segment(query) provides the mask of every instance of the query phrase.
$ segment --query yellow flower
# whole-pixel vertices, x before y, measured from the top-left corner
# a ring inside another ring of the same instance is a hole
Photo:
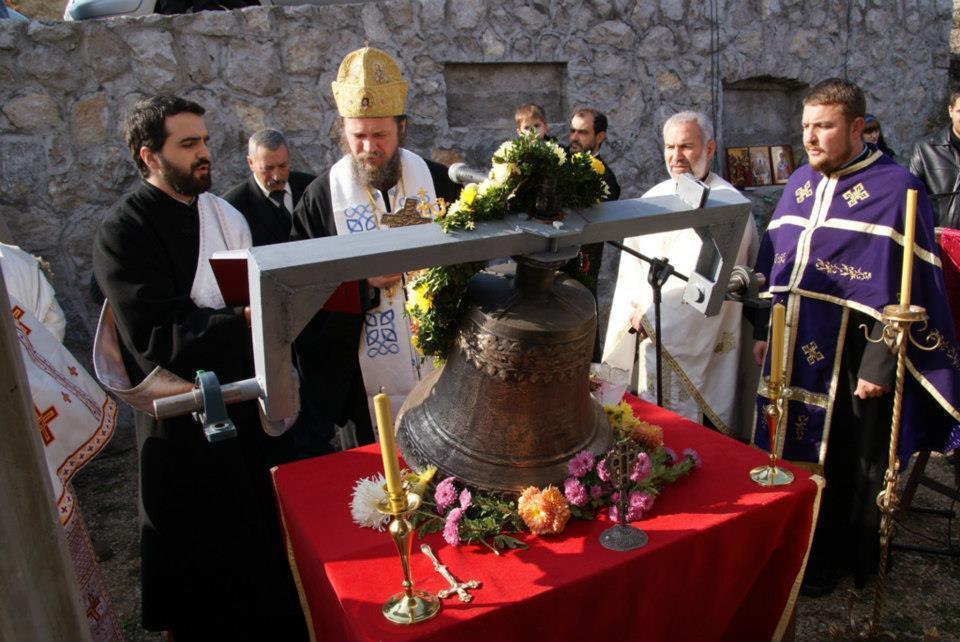
[[[551,485],[542,491],[532,486],[525,489],[518,500],[518,512],[527,527],[536,535],[553,534],[562,532],[570,516],[570,510],[566,499],[559,489]]]
[[[407,303],[407,310],[411,313],[418,308],[423,312],[429,311],[432,305],[432,293],[427,290],[427,285],[426,281],[416,281],[410,288],[410,297]]]
[[[605,174],[605,168],[603,163],[597,158],[591,155],[590,161],[591,163],[591,167],[595,173],[601,176]]]
[[[465,205],[468,206],[472,205],[476,198],[478,191],[478,187],[476,183],[470,183],[465,185],[461,192],[459,200]]]
[[[431,464],[426,467],[420,472],[409,470],[404,470],[403,479],[410,485],[410,491],[422,496],[428,485],[435,475],[437,471],[437,467]]]

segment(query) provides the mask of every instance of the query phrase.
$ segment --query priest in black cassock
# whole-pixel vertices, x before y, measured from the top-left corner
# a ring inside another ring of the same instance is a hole
[[[249,225],[255,246],[286,242],[290,239],[293,212],[305,189],[315,177],[310,174],[291,170],[289,147],[283,134],[275,129],[260,129],[249,138],[247,162],[251,172],[248,179],[236,185],[226,192],[223,198],[243,214]]]
[[[239,435],[235,438],[208,444],[198,423],[190,416],[158,421],[143,411],[135,412],[140,471],[143,626],[148,630],[168,630],[176,641],[234,639],[305,640],[305,627],[281,539],[269,475],[269,466],[285,456],[286,436],[269,437],[261,427],[256,401],[227,406]],[[225,306],[205,257],[214,251],[250,247],[250,232],[241,214],[223,200],[207,192],[212,182],[203,107],[177,97],[159,96],[139,101],[125,121],[125,137],[144,182],[109,211],[97,231],[93,254],[95,275],[113,312],[122,361],[131,389],[125,392],[150,398],[150,387],[160,379],[192,381],[198,368],[215,372],[222,383],[253,376],[249,308]]]

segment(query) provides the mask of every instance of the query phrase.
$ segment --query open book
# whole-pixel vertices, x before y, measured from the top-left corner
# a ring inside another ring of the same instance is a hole
[[[250,304],[246,250],[215,251],[209,260],[226,305],[231,306],[244,306]],[[355,281],[342,283],[329,297],[322,309],[327,311],[353,313],[359,314],[361,310],[359,284]]]

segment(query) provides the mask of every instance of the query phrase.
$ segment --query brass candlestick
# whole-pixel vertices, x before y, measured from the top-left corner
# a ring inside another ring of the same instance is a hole
[[[894,527],[894,516],[897,510],[899,499],[896,487],[899,478],[900,462],[897,454],[901,424],[903,390],[905,378],[906,352],[908,341],[920,350],[931,351],[940,346],[940,335],[931,333],[927,338],[928,345],[920,344],[912,334],[912,325],[919,322],[918,331],[926,330],[928,317],[924,307],[912,305],[892,304],[884,307],[881,319],[884,324],[881,336],[876,339],[870,338],[868,327],[860,325],[870,343],[884,343],[891,352],[897,355],[897,363],[887,469],[884,478],[884,489],[877,495],[877,504],[881,513],[881,520],[879,528],[880,552],[877,580],[871,617],[859,627],[851,615],[848,626],[842,631],[832,631],[837,635],[843,636],[847,639],[885,639],[889,637],[879,626],[886,590],[886,570]]]
[[[403,590],[387,599],[382,608],[382,613],[385,618],[394,623],[408,625],[428,620],[436,616],[440,608],[440,601],[436,596],[424,591],[414,589],[409,563],[413,536],[415,531],[407,516],[420,506],[420,496],[411,492],[405,492],[405,496],[396,497],[392,494],[380,502],[377,507],[381,513],[392,516],[389,526],[389,531],[399,553],[403,574]]]
[[[750,478],[757,484],[768,486],[776,486],[790,484],[794,479],[793,473],[777,466],[777,440],[779,433],[778,427],[783,415],[783,406],[785,402],[784,393],[784,387],[782,381],[768,381],[768,394],[770,403],[766,405],[764,410],[768,428],[769,444],[769,461],[768,465],[753,468],[750,472]]]

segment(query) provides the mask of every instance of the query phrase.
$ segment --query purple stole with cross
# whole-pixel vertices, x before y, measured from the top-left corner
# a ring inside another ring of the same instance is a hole
[[[906,190],[911,187],[919,191],[911,303],[925,307],[931,319],[925,329],[915,325],[912,333],[920,341],[939,336],[942,346],[929,353],[908,345],[899,454],[903,462],[916,450],[949,450],[960,445],[960,356],[952,319],[949,313],[938,249],[934,238],[932,209],[922,184],[883,153],[874,150],[863,160],[827,176],[804,165],[793,172],[761,243],[756,269],[768,277],[768,289],[774,301],[787,305],[785,384],[790,390],[781,427],[782,458],[823,465],[837,387],[840,383],[840,362],[851,309],[879,320],[884,305],[898,302],[903,248]],[[766,385],[762,379],[758,391],[754,443],[769,450],[769,437],[762,410],[768,401]],[[769,377],[769,355],[762,374]],[[876,426],[877,430],[889,430],[890,426]]]

